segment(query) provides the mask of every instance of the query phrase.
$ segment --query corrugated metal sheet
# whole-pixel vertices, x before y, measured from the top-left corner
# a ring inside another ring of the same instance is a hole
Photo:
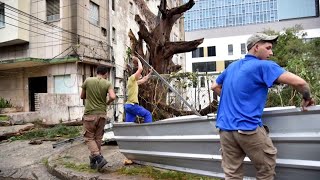
[[[121,152],[128,158],[138,163],[175,170],[223,178],[224,176],[221,164],[219,137],[218,131],[215,127],[215,117],[184,116],[176,119],[170,119],[148,124],[119,123],[114,125],[113,129]],[[276,179],[285,179],[296,180],[306,179],[311,180],[320,178],[320,157],[319,153],[320,147],[320,106],[310,107],[308,112],[301,112],[300,108],[294,108],[266,111],[264,112],[263,121],[270,129],[270,136],[278,150],[277,158]],[[244,166],[246,179],[252,179],[255,175],[255,169],[251,164],[249,159],[245,158]]]

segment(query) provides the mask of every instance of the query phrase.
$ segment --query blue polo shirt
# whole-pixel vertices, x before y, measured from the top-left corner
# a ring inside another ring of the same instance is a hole
[[[230,131],[237,130],[254,130],[259,126],[263,126],[261,118],[266,101],[267,98],[268,88],[272,86],[276,80],[285,70],[271,60],[260,60],[254,56],[247,54],[244,59],[239,60],[230,64],[216,80],[216,84],[222,85],[222,88],[218,110],[216,127],[222,130]]]

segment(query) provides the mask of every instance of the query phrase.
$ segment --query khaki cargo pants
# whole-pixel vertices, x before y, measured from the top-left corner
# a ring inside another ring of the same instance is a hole
[[[84,115],[83,118],[84,138],[85,142],[88,147],[89,151],[90,151],[92,156],[100,155],[101,153],[101,149],[102,139],[104,132],[104,127],[106,123],[106,121],[105,114],[99,114],[95,115]]]
[[[274,146],[271,140],[266,131],[263,127],[259,127],[253,131],[220,131],[220,140],[222,151],[222,167],[225,173],[225,180],[242,180],[244,175],[243,172],[243,161],[246,155],[248,156],[257,171],[256,176],[257,180],[273,180],[275,175],[276,157],[277,150]]]

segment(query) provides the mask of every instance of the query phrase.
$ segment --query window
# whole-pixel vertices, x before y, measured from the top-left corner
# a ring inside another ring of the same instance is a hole
[[[5,13],[4,3],[0,3],[0,28],[6,27],[5,26],[5,17],[4,13]]]
[[[106,28],[102,27],[101,26],[101,31],[103,35],[103,36],[107,36],[107,32]]]
[[[200,77],[200,85],[201,87],[205,87],[205,77],[201,76],[203,77]]]
[[[133,9],[133,3],[131,2],[129,2],[129,10],[131,14],[134,14]]]
[[[228,46],[228,55],[233,55],[233,46],[234,45],[230,44]]]
[[[112,28],[112,42],[115,43],[116,43],[116,30],[113,26]]]
[[[207,48],[208,52],[208,56],[210,57],[211,56],[216,56],[216,47],[215,46],[211,46]]]
[[[75,84],[75,82],[76,80],[71,78],[71,77],[70,73],[69,75],[58,75],[54,76],[54,93],[61,94],[66,94],[75,93],[77,92],[77,88]]]
[[[91,23],[95,25],[99,25],[99,6],[91,1],[90,2],[89,17],[90,24]]]
[[[216,71],[216,62],[201,62],[199,63],[192,63],[192,71],[195,72],[212,72]]]
[[[203,57],[204,57],[203,48],[204,47],[200,47],[200,48],[195,49],[197,50],[192,51],[192,58]]]
[[[47,7],[46,11],[47,15],[47,21],[55,21],[60,19],[60,0],[46,0]]]
[[[115,0],[112,0],[111,4],[112,6],[112,10],[115,11]]]
[[[241,54],[246,54],[246,48],[245,45],[246,47],[245,43],[241,43]]]
[[[232,63],[236,60],[226,60],[228,61],[224,61],[225,69]]]

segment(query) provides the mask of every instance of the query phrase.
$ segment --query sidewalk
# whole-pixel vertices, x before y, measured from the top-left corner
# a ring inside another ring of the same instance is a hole
[[[90,173],[86,172],[80,172],[72,169],[66,168],[64,164],[68,163],[72,164],[79,165],[89,164],[89,151],[84,143],[76,143],[72,147],[65,150],[52,156],[48,160],[48,168],[50,173],[62,179],[83,179],[112,180],[116,179],[121,180],[136,180],[147,179],[140,176],[128,176],[120,175],[116,173],[117,170],[124,166],[124,160],[126,159],[119,151],[118,146],[109,145],[107,146],[102,146],[103,155],[108,162],[101,173],[97,172]]]
[[[48,179],[52,180],[65,179],[81,179],[112,180],[116,179],[121,180],[149,180],[151,179],[139,176],[127,176],[118,174],[116,171],[124,166],[125,157],[119,152],[118,146],[110,145],[102,146],[102,151],[104,156],[109,163],[104,168],[102,173],[94,171],[88,172],[88,169],[86,165],[89,165],[89,151],[83,142],[77,142],[53,149],[52,146],[53,142],[44,142],[39,145],[31,145],[27,143],[30,141],[16,141],[9,143],[9,142],[0,144],[0,179],[10,178],[17,179],[15,178],[30,179]],[[77,168],[66,168],[66,164],[76,167],[86,167],[85,170]]]

